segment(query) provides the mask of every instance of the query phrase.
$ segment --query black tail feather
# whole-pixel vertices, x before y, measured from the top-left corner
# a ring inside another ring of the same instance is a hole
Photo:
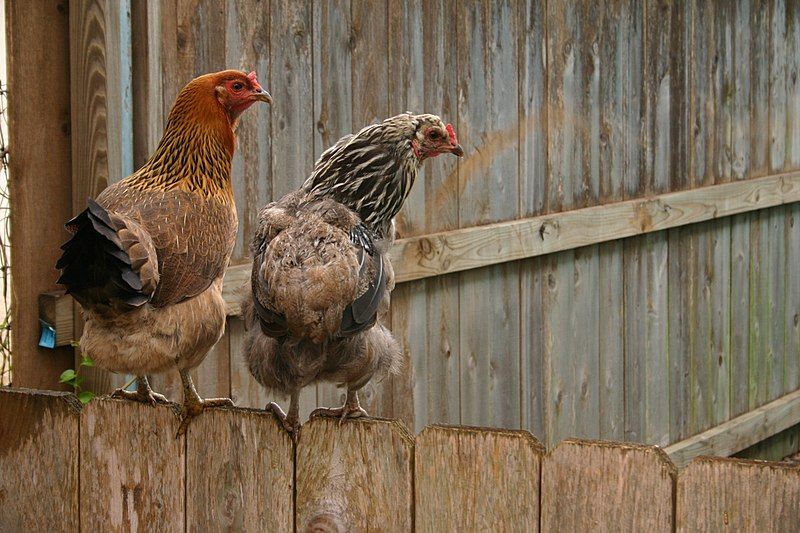
[[[150,300],[150,296],[142,291],[143,286],[139,274],[132,269],[130,258],[123,248],[115,226],[106,210],[93,200],[89,199],[87,209],[68,222],[65,226],[75,234],[62,246],[63,254],[55,266],[63,272],[57,281],[85,307],[110,306],[121,303],[133,307],[138,307]]]

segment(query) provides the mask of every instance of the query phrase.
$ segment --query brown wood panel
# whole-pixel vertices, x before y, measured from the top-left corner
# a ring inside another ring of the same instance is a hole
[[[542,466],[541,505],[541,531],[588,531],[608,528],[631,531],[672,531],[674,525],[673,504],[676,470],[664,452],[657,447],[629,444],[594,441],[567,440],[562,442],[544,458]]]
[[[74,395],[66,393],[50,393],[25,389],[0,389],[0,501],[0,531],[78,531],[79,523],[78,492],[78,446],[80,403]]]
[[[726,530],[735,531],[765,531],[786,532],[795,531],[800,520],[800,469],[785,464],[729,459],[701,457],[693,461],[678,477],[676,522],[678,531],[707,532]]]
[[[207,410],[190,425],[186,438],[186,490],[189,495],[186,504],[186,531],[228,530],[233,531],[291,531],[294,523],[293,508],[293,446],[289,436],[271,413],[240,409],[217,408]]]
[[[183,531],[185,526],[185,442],[183,437],[175,438],[180,423],[172,406],[160,406],[154,407],[136,402],[96,398],[83,409],[80,430],[80,530],[85,531],[105,530],[124,531]]]
[[[413,470],[414,440],[402,424],[396,421],[378,420],[350,420],[340,425],[338,420],[315,419],[302,427],[296,452],[296,526],[298,530],[365,531],[411,531],[413,524]]]
[[[50,389],[63,389],[57,380],[62,371],[73,366],[73,349],[69,347],[49,350],[38,347],[40,331],[37,300],[40,293],[55,289],[58,275],[53,266],[60,255],[59,245],[67,238],[62,224],[72,216],[72,186],[71,171],[69,32],[68,1],[51,0],[39,2],[6,2],[5,13],[9,95],[21,95],[8,100],[10,201],[13,206],[10,215],[14,265],[25,265],[15,270],[11,279],[13,367],[13,382],[14,386]],[[39,80],[46,70],[48,91],[32,90],[32,80]]]
[[[415,527],[421,531],[536,531],[539,526],[539,486],[543,446],[526,431],[511,431],[458,427],[428,426],[417,438],[415,450]]]

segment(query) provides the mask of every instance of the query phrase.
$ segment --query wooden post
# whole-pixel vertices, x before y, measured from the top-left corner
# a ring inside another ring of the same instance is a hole
[[[457,427],[428,426],[418,437],[415,450],[415,526],[422,531],[536,531],[539,523],[539,501],[541,458],[544,453],[544,447],[528,432]]]
[[[66,393],[48,393],[23,389],[0,389],[0,510],[0,531],[78,531],[78,442],[80,404],[74,395]]]
[[[45,0],[33,2],[6,1],[6,10],[9,88],[9,129],[11,217],[11,238],[15,268],[12,277],[12,306],[13,384],[17,386],[48,389],[59,388],[58,377],[62,371],[73,365],[71,347],[50,350],[37,347],[40,331],[37,302],[39,294],[56,288],[57,273],[55,263],[60,254],[59,246],[66,237],[62,224],[71,216],[70,93],[68,1],[64,0]]]
[[[657,447],[635,444],[577,440],[570,439],[562,442],[544,458],[542,469],[541,531],[593,531],[612,524],[614,529],[625,531],[673,531],[673,504],[676,470],[664,452]]]
[[[301,428],[296,454],[296,530],[301,531],[387,531],[411,531],[413,524],[413,438],[400,422],[375,419],[360,421],[346,421],[340,425],[338,420],[314,419]]]
[[[681,473],[678,479],[677,508],[677,530],[697,532],[704,531],[796,531],[800,520],[800,468],[786,464],[723,458],[699,457],[693,461]]]
[[[151,406],[135,402],[102,398],[93,400],[83,410],[81,424],[80,451],[80,531],[96,531],[119,530],[183,531],[185,523],[185,438],[175,439],[179,424],[172,406]]]
[[[190,425],[187,436],[187,454],[186,481],[187,493],[186,518],[188,531],[207,531],[223,529],[234,531],[291,531],[293,527],[293,479],[294,473],[292,441],[271,413],[253,410],[220,408],[207,410]]]

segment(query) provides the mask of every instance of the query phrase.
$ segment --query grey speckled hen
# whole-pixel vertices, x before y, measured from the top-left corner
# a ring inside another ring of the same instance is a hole
[[[360,406],[357,393],[374,376],[398,371],[402,353],[392,334],[379,322],[389,307],[389,295],[394,286],[394,274],[386,253],[394,237],[393,220],[409,193],[425,159],[444,153],[464,155],[453,128],[434,115],[405,113],[367,127],[353,135],[345,136],[321,155],[311,175],[298,191],[264,207],[260,213],[259,226],[252,244],[253,262],[251,289],[242,300],[248,332],[244,350],[249,369],[259,383],[291,396],[288,415],[275,402],[266,406],[281,419],[285,428],[296,438],[299,426],[298,405],[300,389],[319,381],[331,381],[347,388],[347,399],[342,407],[316,409],[311,416],[359,417],[367,414]]]

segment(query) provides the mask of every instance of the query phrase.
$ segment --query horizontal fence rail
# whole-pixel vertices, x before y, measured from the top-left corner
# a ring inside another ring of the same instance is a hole
[[[398,282],[405,282],[549,254],[581,247],[759,210],[800,201],[800,171],[734,182],[541,216],[420,236],[398,240],[389,252]],[[55,292],[42,295],[43,319],[55,327],[57,346],[67,346],[73,339],[73,300],[62,293]],[[229,266],[224,278],[223,293],[228,315],[239,315],[242,291],[249,279],[251,264]]]
[[[93,530],[97,529],[204,530],[211,526],[244,531],[368,531],[538,530],[547,531],[631,530],[664,531],[785,531],[800,523],[800,468],[788,464],[698,457],[679,473],[669,457],[659,447],[636,444],[567,439],[548,453],[528,432],[461,427],[427,426],[416,439],[397,421],[375,419],[349,422],[315,419],[302,427],[296,449],[270,413],[238,408],[211,409],[194,421],[185,437],[175,438],[178,422],[173,406],[152,406],[101,398],[82,408],[71,394],[5,389],[0,391],[0,530]]]

